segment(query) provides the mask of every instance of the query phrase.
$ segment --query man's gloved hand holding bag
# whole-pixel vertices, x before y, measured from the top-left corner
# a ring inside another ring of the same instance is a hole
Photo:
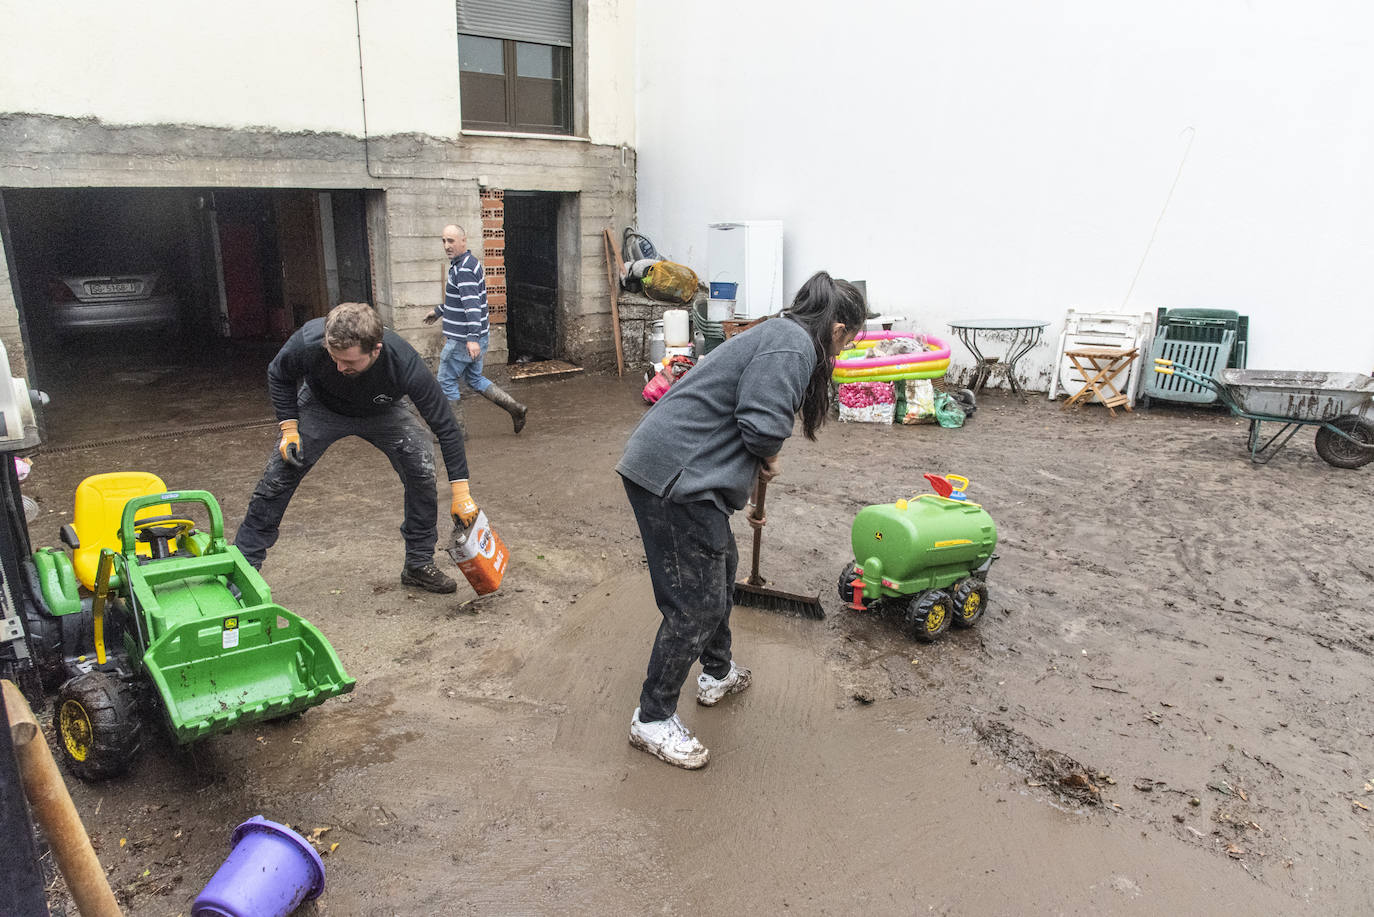
[[[451,514],[456,525],[465,528],[471,526],[478,514],[478,508],[469,491],[468,480],[451,481],[452,498]]]

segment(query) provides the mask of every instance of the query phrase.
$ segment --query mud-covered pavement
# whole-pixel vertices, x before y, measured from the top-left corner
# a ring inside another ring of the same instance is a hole
[[[1302,434],[1267,468],[1248,464],[1243,425],[1217,412],[1157,408],[1118,418],[990,393],[963,430],[828,424],[815,444],[794,436],[770,495],[762,571],[783,588],[819,592],[829,615],[820,623],[737,609],[736,656],[755,671],[755,687],[707,711],[686,698],[680,711],[713,752],[706,772],[682,773],[630,748],[625,736],[656,621],[634,523],[612,465],[642,409],[634,380],[592,376],[517,388],[532,409],[525,433],[512,437],[506,416],[484,402],[469,410],[472,491],[512,550],[513,567],[499,595],[430,596],[399,586],[401,488],[382,455],[356,440],[333,448],[299,491],[263,572],[279,602],[321,626],[359,686],[292,722],[241,730],[181,752],[154,743],[127,779],[70,788],[129,914],[181,915],[226,854],[231,828],[256,813],[294,825],[326,849],[327,893],[304,913],[347,915],[756,912],[922,914],[1368,913],[1374,910],[1374,723],[1367,692],[1374,671],[1372,474],[1325,466]],[[848,558],[848,524],[860,506],[923,491],[922,471],[962,472],[1000,527],[989,614],[975,630],[950,632],[932,647],[911,643],[893,623],[841,610],[835,581]],[[271,424],[39,455],[25,493],[41,501],[33,542],[52,545],[82,476],[123,467],[157,472],[172,486],[211,489],[235,525],[275,439]],[[266,394],[248,391],[219,411],[210,391],[182,423],[268,417]],[[71,442],[101,437],[71,422]]]

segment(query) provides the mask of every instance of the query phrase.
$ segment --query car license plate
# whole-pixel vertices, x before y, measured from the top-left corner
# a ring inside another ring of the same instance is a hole
[[[110,282],[108,283],[91,283],[87,285],[89,293],[96,295],[138,293],[142,284],[135,282]]]

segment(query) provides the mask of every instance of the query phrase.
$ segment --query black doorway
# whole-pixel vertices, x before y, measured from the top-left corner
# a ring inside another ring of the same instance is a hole
[[[558,272],[558,215],[560,194],[548,192],[516,192],[507,190],[504,197],[505,262],[507,291],[507,346],[510,362],[522,362],[548,360],[557,358]]]

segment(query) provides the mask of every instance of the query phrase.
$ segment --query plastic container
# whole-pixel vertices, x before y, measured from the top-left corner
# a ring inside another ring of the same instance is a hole
[[[700,338],[698,345],[698,354],[703,356],[709,353],[717,346],[723,342],[725,337],[722,322],[710,318],[712,304],[732,301],[720,300],[698,300],[692,306],[692,321],[696,335]]]
[[[721,322],[732,319],[735,303],[735,299],[719,298],[709,298],[706,307],[706,319],[712,322]]]
[[[453,542],[448,552],[479,596],[496,591],[500,586],[509,563],[509,553],[503,541],[491,527],[484,511],[480,511],[472,525],[465,530],[455,530]]]
[[[691,341],[689,314],[686,309],[670,309],[664,311],[663,316],[664,341],[666,346],[670,348],[690,345]]]
[[[232,836],[233,850],[192,904],[192,917],[287,917],[305,901],[316,897],[324,891],[325,873],[321,858],[308,841],[287,827],[256,816],[237,826]]]
[[[738,283],[730,282],[718,282],[714,281],[709,284],[710,298],[713,299],[730,300],[732,304],[737,295]]]
[[[663,322],[657,321],[652,323],[649,336],[646,356],[649,363],[656,364],[661,363],[665,355],[665,343]]]

